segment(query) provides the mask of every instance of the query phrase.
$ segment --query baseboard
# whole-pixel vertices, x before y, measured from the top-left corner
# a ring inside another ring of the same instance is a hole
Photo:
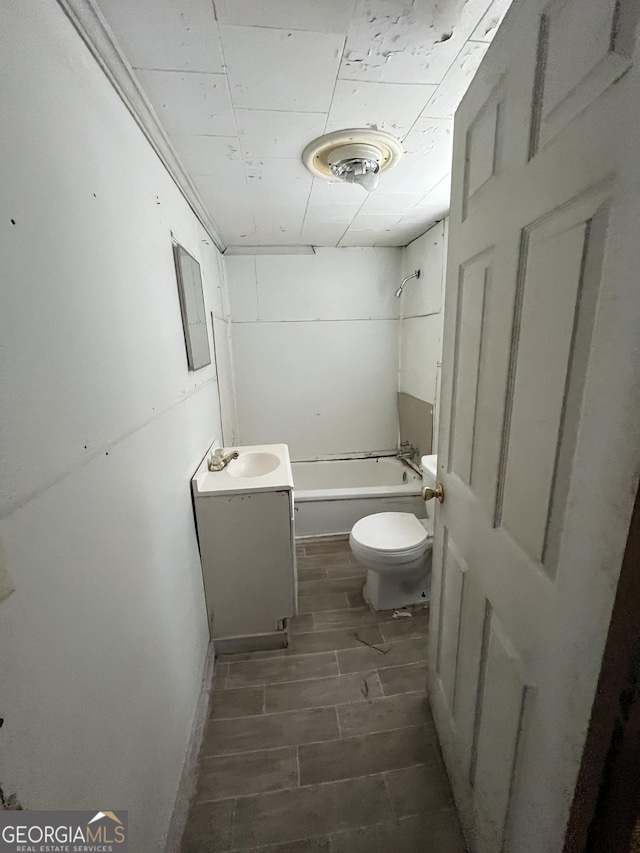
[[[315,542],[322,542],[341,541],[348,540],[350,535],[349,531],[345,532],[322,534],[314,534],[294,537],[297,545],[312,544]]]
[[[194,717],[172,816],[169,826],[165,848],[165,853],[179,853],[189,811],[190,802],[194,793],[197,779],[197,760],[209,711],[210,695],[212,688],[215,657],[214,643],[210,641],[206,654],[200,693]]]
[[[287,647],[288,641],[288,637],[286,631],[276,632],[228,638],[219,639],[215,639],[216,649],[217,655],[240,654],[260,651],[282,649]]]

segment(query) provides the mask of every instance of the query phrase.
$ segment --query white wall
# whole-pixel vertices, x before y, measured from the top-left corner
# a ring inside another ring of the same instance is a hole
[[[396,407],[399,300],[393,297],[399,282],[401,250],[386,248],[318,249],[315,255],[225,257],[229,286],[240,442],[245,443],[286,442],[294,459],[393,449],[397,444],[397,411]]]
[[[171,814],[199,691],[208,638],[201,576],[188,480],[211,441],[222,433],[214,367],[190,373],[187,368],[171,248],[171,231],[201,263],[207,310],[217,313],[219,367],[226,371],[224,286],[219,255],[118,97],[55,2],[8,0],[2,4],[0,51],[3,78],[0,128],[2,307],[0,311],[2,416],[0,540],[16,592],[0,605],[0,678],[4,724],[0,731],[0,785],[30,809],[99,808],[129,809],[132,850],[144,853],[160,850]],[[230,380],[224,376],[223,395],[227,431],[234,430]]]
[[[437,410],[438,375],[442,354],[443,315],[447,219],[438,223],[404,249],[402,261],[402,278],[420,268],[421,278],[408,280],[401,298],[400,367],[399,390],[435,405]],[[437,411],[434,415],[434,426],[437,426]]]

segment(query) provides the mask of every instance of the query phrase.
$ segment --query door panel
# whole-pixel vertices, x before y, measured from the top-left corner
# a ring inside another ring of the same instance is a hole
[[[479,725],[481,718],[478,707],[482,699],[483,675],[482,663],[486,661],[491,609],[484,593],[472,574],[468,574],[464,588],[463,603],[461,610],[455,702],[453,710],[453,724],[459,736],[461,765],[470,785],[474,786],[478,735],[476,723]]]
[[[483,365],[483,341],[485,337],[484,309],[490,287],[491,267],[491,251],[461,267],[461,278],[458,293],[457,322],[454,359],[455,363],[454,371],[455,381],[451,428],[449,471],[453,471],[468,485],[472,484],[473,475],[478,396],[478,384],[485,377],[481,375]]]
[[[486,814],[485,834],[487,846],[499,848],[503,837],[522,724],[527,689],[522,679],[522,664],[500,627],[495,613],[490,613],[489,637],[484,658],[481,663],[482,681],[480,723],[477,736],[477,754],[472,785],[478,793],[476,806]]]
[[[455,546],[444,530],[446,549],[442,575],[440,617],[438,636],[438,646],[437,669],[449,707],[453,708],[455,703],[455,692],[458,655],[458,640],[466,565],[455,555]]]
[[[476,197],[479,192],[501,168],[502,134],[504,118],[504,92],[502,84],[498,84],[485,103],[467,132],[466,140],[463,214],[464,218],[477,202]]]
[[[565,415],[565,402],[583,286],[583,275],[591,247],[591,217],[603,200],[604,190],[585,193],[586,197],[545,217],[541,222],[524,230],[512,346],[512,384],[508,391],[503,440],[502,462],[499,478],[501,484],[495,523],[503,526],[533,560],[543,562],[553,485],[556,480],[558,452]]]
[[[640,244],[632,224],[640,220],[640,157],[632,141],[640,136],[638,68],[631,55],[640,4],[625,0],[516,0],[456,114],[445,315],[438,469],[446,500],[436,511],[430,627],[429,678],[432,709],[468,843],[473,853],[553,853],[562,849],[563,832],[587,725],[615,587],[611,560],[623,552],[640,456],[640,429],[624,429],[637,381],[625,366],[640,349],[631,337],[640,327]],[[612,361],[612,351],[627,352],[627,361]]]
[[[540,146],[544,146],[574,118],[628,70],[631,64],[632,38],[635,22],[634,0],[600,0],[586,9],[583,0],[553,0],[541,16],[537,52],[538,60],[533,101],[532,128],[530,151],[532,157]]]

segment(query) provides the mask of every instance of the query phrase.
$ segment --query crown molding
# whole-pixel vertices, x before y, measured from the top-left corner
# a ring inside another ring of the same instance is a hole
[[[140,85],[131,66],[119,46],[111,29],[93,0],[57,0],[59,5],[78,33],[156,153],[198,219],[220,251],[225,252],[226,245],[215,223],[209,213],[156,114]]]

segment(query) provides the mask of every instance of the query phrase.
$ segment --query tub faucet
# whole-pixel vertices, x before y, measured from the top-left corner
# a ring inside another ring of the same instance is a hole
[[[214,472],[223,470],[231,461],[239,457],[238,451],[232,451],[226,454],[223,454],[223,450],[217,447],[208,460],[208,470]]]
[[[419,455],[419,448],[415,447],[408,442],[404,441],[400,443],[400,447],[397,456],[400,459],[408,460],[413,462]]]

